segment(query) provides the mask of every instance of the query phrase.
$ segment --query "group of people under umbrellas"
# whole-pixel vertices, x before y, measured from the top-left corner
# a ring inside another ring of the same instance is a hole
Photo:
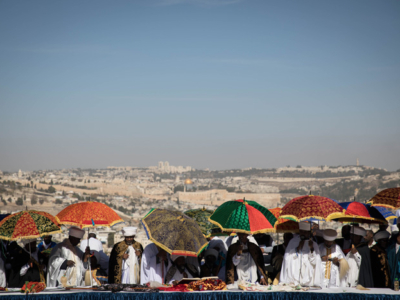
[[[272,245],[272,237],[258,229],[267,226],[260,220],[261,214],[266,214],[269,221],[277,219],[271,214],[267,214],[266,209],[251,201],[237,200],[213,214],[221,219],[226,218],[226,224],[218,227],[227,231],[234,221],[228,219],[233,215],[227,208],[235,209],[241,217],[236,218],[242,229],[236,231],[236,236],[223,237],[219,236],[210,237],[208,241],[202,236],[197,238],[192,219],[177,212],[170,212],[170,219],[165,223],[160,223],[160,218],[166,219],[166,211],[151,210],[141,221],[151,242],[145,248],[135,239],[137,227],[124,227],[122,231],[124,240],[114,245],[109,258],[104,252],[93,231],[88,239],[82,240],[85,230],[72,226],[69,230],[69,236],[59,244],[52,242],[50,236],[46,236],[41,244],[36,248],[36,239],[25,239],[23,249],[14,242],[1,241],[0,278],[0,286],[19,287],[26,281],[45,281],[48,287],[65,286],[100,285],[104,283],[141,284],[178,284],[182,279],[215,276],[229,284],[241,281],[263,284],[280,284],[310,286],[316,286],[324,288],[347,287],[378,287],[393,288],[394,280],[400,277],[400,236],[395,227],[390,234],[386,229],[387,225],[381,225],[379,230],[375,233],[357,224],[342,226],[342,238],[337,238],[337,232],[334,228],[321,230],[312,221],[298,221],[298,232],[284,234],[284,244]],[[266,272],[264,259],[266,246],[273,246],[271,268]],[[167,240],[161,243],[157,235]],[[252,215],[258,217],[252,220],[248,216]],[[399,217],[396,227],[400,225]]]

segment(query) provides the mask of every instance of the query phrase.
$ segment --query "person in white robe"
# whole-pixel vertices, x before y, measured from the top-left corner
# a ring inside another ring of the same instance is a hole
[[[164,284],[165,277],[171,265],[170,259],[170,255],[164,250],[157,246],[153,242],[145,247],[142,255],[141,268],[140,284],[146,284],[150,282],[156,282]]]
[[[96,238],[96,233],[92,231],[93,232],[89,232],[89,239],[83,239],[81,240],[79,248],[82,250],[80,251],[85,251],[86,247],[89,246],[90,250],[99,253],[100,259],[97,260],[98,264],[100,265],[101,269],[107,272],[108,274],[109,258],[105,252],[104,254],[102,242]]]
[[[175,255],[171,255],[171,260],[173,261],[173,265],[170,267],[168,271],[165,279],[166,283],[175,285],[179,283],[178,282],[184,278],[195,278],[199,277],[199,274],[194,266],[186,262],[186,256]]]
[[[347,287],[355,287],[358,285],[359,271],[361,266],[362,258],[360,254],[355,246],[359,245],[362,239],[366,234],[366,230],[358,226],[353,226],[351,230],[352,240],[353,244],[346,256],[349,266],[349,272],[347,276]]]
[[[226,283],[230,284],[234,283],[235,279],[242,280],[253,283],[258,282],[263,285],[267,285],[267,278],[265,270],[265,266],[262,252],[259,246],[248,239],[248,234],[244,233],[238,233],[238,240],[229,247],[228,250],[226,262]]]
[[[320,254],[322,263],[321,264],[322,269],[321,272],[322,279],[321,277],[322,286],[323,288],[346,287],[346,278],[345,274],[340,275],[340,261],[345,258],[345,257],[340,247],[334,243],[337,236],[336,230],[332,229],[325,229],[322,235],[325,242],[319,245]],[[344,264],[346,262],[342,262],[342,269]]]
[[[87,262],[90,256],[90,249],[87,247],[84,254],[77,246],[84,235],[84,230],[72,226],[69,230],[69,237],[62,242],[56,245],[52,250],[49,259],[47,278],[47,287],[55,287],[60,285],[65,286],[82,286],[84,281],[84,277],[87,267]]]
[[[138,284],[140,281],[139,271],[140,269],[140,260],[142,253],[142,249],[134,245],[133,242],[129,243],[129,237],[135,237],[137,231],[137,227],[123,227],[123,233],[125,237],[125,241],[128,245],[128,249],[126,251],[123,258],[121,284]]]
[[[310,223],[304,222],[299,222],[299,235],[295,235],[288,245],[285,252],[280,277],[280,283],[285,284],[307,286],[321,286],[321,259],[318,244],[310,239],[311,234],[310,233],[311,228]]]
[[[214,249],[218,251],[218,255],[216,263],[219,267],[219,271],[218,275],[219,279],[220,279],[225,282],[226,276],[226,265],[227,249],[226,245],[224,241],[218,237],[215,237],[209,242],[208,249]]]

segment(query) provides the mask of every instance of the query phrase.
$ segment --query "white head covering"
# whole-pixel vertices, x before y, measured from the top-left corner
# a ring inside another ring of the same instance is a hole
[[[206,257],[210,255],[213,255],[216,259],[218,258],[218,254],[219,254],[217,250],[211,248],[211,249],[206,250],[205,253],[204,257]]]
[[[397,225],[391,225],[391,231],[392,233],[399,232],[399,229]]]
[[[336,239],[337,235],[337,234],[336,230],[332,229],[325,229],[323,232],[323,236],[324,240],[329,241],[334,241]]]
[[[374,240],[377,241],[381,239],[389,238],[390,234],[389,232],[385,231],[378,231],[374,236]]]
[[[310,223],[304,221],[300,221],[302,222],[299,222],[299,229],[301,230],[310,231],[311,227]]]
[[[79,228],[75,227],[71,227],[69,230],[69,236],[71,236],[81,239],[83,238],[85,231]]]
[[[124,227],[122,230],[122,232],[125,237],[130,236],[135,236],[137,232],[137,227]]]
[[[171,255],[171,258],[174,263],[176,259],[183,256],[184,257],[186,258],[186,256],[180,255]]]
[[[352,226],[351,231],[352,234],[364,237],[366,234],[366,230],[364,228],[357,226]]]

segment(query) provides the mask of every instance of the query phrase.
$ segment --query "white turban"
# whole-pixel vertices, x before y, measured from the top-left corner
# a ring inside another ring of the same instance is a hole
[[[175,262],[177,258],[181,257],[185,257],[186,259],[186,256],[180,255],[171,255],[171,259],[174,263]]]
[[[83,238],[85,231],[79,228],[75,227],[71,227],[69,230],[69,236],[71,236],[81,239]]]
[[[204,257],[206,257],[210,255],[214,256],[217,260],[219,254],[217,250],[211,248],[211,249],[206,250],[205,253]]]
[[[137,227],[124,227],[122,230],[122,232],[125,237],[134,236],[136,235],[137,231]]]
[[[357,226],[352,226],[351,232],[352,234],[364,237],[366,234],[366,230],[364,228]]]
[[[375,233],[374,238],[375,241],[377,241],[381,239],[384,239],[389,238],[390,235],[389,232],[385,231],[377,231],[379,232]]]
[[[337,234],[336,230],[332,229],[325,229],[323,232],[323,236],[324,240],[329,241],[334,241],[336,239],[337,235]]]
[[[299,222],[299,229],[301,230],[310,231],[311,227],[311,224],[307,222],[303,221],[301,222]]]
[[[392,233],[399,232],[399,229],[397,225],[391,225],[391,231]]]

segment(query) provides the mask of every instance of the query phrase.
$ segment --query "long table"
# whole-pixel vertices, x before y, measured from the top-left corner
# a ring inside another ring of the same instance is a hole
[[[8,293],[4,292],[0,293],[0,297],[4,299],[19,300],[25,300],[29,298],[33,300],[96,300],[100,299],[121,300],[130,300],[134,298],[136,300],[284,300],[288,299],[293,300],[400,300],[400,293],[389,289],[373,289],[362,291],[351,288],[341,288],[339,289],[329,289],[315,290],[303,292],[251,292],[236,290],[208,292],[181,292],[137,293],[122,292],[114,293],[107,291],[100,292],[83,290],[59,291],[55,290],[45,291],[35,294]]]

